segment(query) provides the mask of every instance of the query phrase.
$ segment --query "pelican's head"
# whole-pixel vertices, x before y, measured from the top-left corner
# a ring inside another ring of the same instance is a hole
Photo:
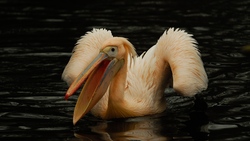
[[[105,93],[113,78],[117,73],[126,63],[128,57],[133,57],[137,55],[133,46],[127,39],[120,37],[114,37],[105,41],[102,46],[99,54],[95,58],[91,59],[92,61],[77,77],[71,85],[68,90],[64,98],[67,99],[86,81],[82,90],[78,98],[74,111],[73,123],[75,123],[95,106],[95,105],[102,97]]]

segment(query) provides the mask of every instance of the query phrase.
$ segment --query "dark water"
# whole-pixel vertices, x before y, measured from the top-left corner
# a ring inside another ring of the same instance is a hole
[[[250,140],[250,63],[248,55],[241,52],[243,46],[250,44],[250,0],[230,1],[221,0],[209,2],[204,0],[187,1],[181,0],[130,1],[123,2],[112,0],[106,1],[96,0],[85,2],[81,2],[61,0],[48,1],[22,0],[0,0],[0,57],[1,61],[0,78],[0,140],[22,139],[31,140],[68,140],[72,141],[81,140],[183,140],[215,140],[219,141],[226,140]],[[74,96],[67,101],[64,100],[64,94],[67,88],[66,84],[61,79],[61,74],[70,56],[71,51],[78,38],[93,27],[98,28],[103,27],[112,30],[114,36],[125,36],[134,44],[139,54],[145,51],[155,43],[164,30],[170,27],[178,27],[192,33],[199,43],[199,47],[209,79],[209,86],[207,90],[200,94],[194,99],[180,97],[173,92],[165,95],[169,105],[168,111],[158,115],[134,118],[104,121],[88,115],[75,126],[72,125],[72,114],[77,95]]]

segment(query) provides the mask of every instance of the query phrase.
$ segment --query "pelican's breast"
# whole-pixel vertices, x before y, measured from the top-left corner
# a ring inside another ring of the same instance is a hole
[[[128,69],[126,89],[125,90],[124,98],[127,104],[127,108],[136,111],[145,115],[148,114],[153,114],[161,112],[165,110],[166,108],[166,102],[164,98],[164,90],[166,85],[165,74],[165,68],[154,54],[154,47],[153,47],[144,54],[134,59]]]

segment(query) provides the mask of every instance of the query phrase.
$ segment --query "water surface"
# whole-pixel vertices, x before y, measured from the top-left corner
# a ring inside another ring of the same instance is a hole
[[[230,2],[222,0],[212,2],[202,1],[192,1],[187,2],[183,0],[171,1],[130,1],[123,2],[111,0],[104,3],[100,0],[84,2],[75,2],[54,0],[49,2],[28,0],[19,1],[15,0],[10,1],[0,0],[0,21],[1,25],[0,32],[0,56],[1,60],[0,79],[0,134],[1,140],[19,139],[34,140],[79,140],[83,139],[102,140],[197,140],[249,140],[250,124],[250,106],[249,102],[250,98],[249,92],[250,88],[250,69],[249,54],[242,54],[241,47],[250,44],[250,1],[248,0]],[[114,36],[124,36],[132,42],[140,54],[156,43],[162,32],[170,27],[177,27],[183,29],[192,34],[199,44],[199,48],[209,79],[209,86],[207,90],[197,95],[196,99],[180,97],[172,91],[166,92],[166,99],[169,106],[167,111],[158,115],[124,119],[110,120],[102,120],[89,115],[83,118],[76,126],[72,126],[72,115],[77,96],[77,94],[65,102],[64,96],[67,86],[61,79],[61,74],[70,56],[77,39],[93,28],[106,28],[112,30]]]

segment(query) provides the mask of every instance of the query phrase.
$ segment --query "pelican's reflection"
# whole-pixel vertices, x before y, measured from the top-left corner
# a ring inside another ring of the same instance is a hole
[[[159,118],[145,117],[136,117],[138,118],[122,119],[110,121],[105,121],[101,122],[94,126],[90,127],[92,132],[96,133],[98,135],[92,134],[94,133],[89,134],[83,133],[75,133],[75,136],[80,139],[85,141],[88,140],[106,140],[104,141],[118,140],[165,140],[163,141],[170,139],[167,137],[162,135],[162,128],[161,123]]]
[[[75,136],[79,139],[76,140],[89,141],[98,141],[102,140],[106,141],[119,140],[129,140],[133,141],[150,140],[162,141],[175,140],[207,140],[208,138],[209,132],[202,129],[207,126],[208,122],[208,118],[205,112],[207,108],[207,104],[201,98],[197,97],[194,102],[194,105],[191,110],[186,111],[182,110],[178,112],[166,112],[159,114],[149,116],[129,118],[125,119],[119,119],[108,121],[104,120],[100,120],[94,117],[90,117],[91,121],[86,121],[82,123],[79,123],[78,131],[75,132]],[[181,109],[181,106],[186,106],[188,102],[183,102],[183,104],[179,103],[178,102],[179,106],[174,109]]]

